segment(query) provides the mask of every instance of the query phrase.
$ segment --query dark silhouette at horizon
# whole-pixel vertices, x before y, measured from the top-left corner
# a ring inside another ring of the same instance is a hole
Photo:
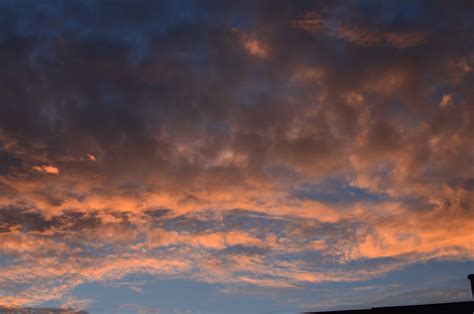
[[[474,298],[474,274],[469,274],[467,277],[470,282],[471,288],[472,297]]]
[[[386,307],[376,307],[369,309],[343,310],[337,311],[304,312],[308,314],[314,313],[323,314],[349,314],[354,313],[365,314],[363,313],[372,314],[396,314],[400,313],[407,314],[425,314],[442,314],[474,314],[474,301],[465,301],[463,302],[456,302],[432,304],[410,305]],[[470,274],[466,277],[470,282],[472,296],[474,297],[474,274]]]

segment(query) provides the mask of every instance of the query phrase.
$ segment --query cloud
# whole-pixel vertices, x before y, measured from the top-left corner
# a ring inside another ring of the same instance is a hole
[[[394,32],[382,32],[376,29],[373,29],[367,26],[345,25],[322,16],[316,12],[309,12],[302,18],[294,21],[294,26],[299,28],[321,36],[332,36],[362,46],[382,46],[387,45],[399,48],[406,48],[421,45],[427,40],[428,34],[422,31]]]
[[[451,106],[453,102],[453,95],[449,94],[446,94],[441,98],[440,107],[445,108]]]
[[[32,169],[36,171],[45,173],[49,174],[58,175],[60,172],[59,168],[56,167],[51,165],[41,165],[37,166],[33,166],[33,168]]]
[[[265,45],[255,38],[251,36],[248,36],[248,37],[244,39],[244,45],[248,52],[252,55],[257,57],[264,58],[266,57],[268,53],[267,48],[264,46]]]
[[[95,156],[91,154],[87,154],[87,159],[91,161],[96,161],[96,157]]]
[[[474,53],[465,39],[472,35],[472,22],[461,17],[466,10],[461,3],[406,9],[407,4],[342,2],[287,5],[275,1],[225,7],[202,3],[184,11],[171,5],[144,2],[134,5],[121,2],[113,10],[101,3],[86,5],[67,2],[60,8],[47,1],[43,5],[19,6],[0,4],[9,17],[0,38],[1,93],[0,120],[0,249],[2,257],[0,283],[3,306],[28,306],[54,301],[82,309],[95,300],[76,300],[73,290],[82,284],[127,282],[132,274],[216,283],[231,291],[248,289],[300,291],[329,282],[358,282],[375,279],[418,262],[472,260],[473,198],[472,193],[474,146],[472,72]]]

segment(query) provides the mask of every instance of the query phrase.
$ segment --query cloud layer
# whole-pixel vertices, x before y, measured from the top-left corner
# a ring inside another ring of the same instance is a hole
[[[211,2],[180,1],[176,2],[24,2],[1,2],[0,69],[0,306],[32,306],[53,300],[87,307],[88,302],[74,302],[72,291],[81,284],[92,282],[113,282],[135,273],[223,284],[230,290],[244,286],[293,289],[326,282],[356,282],[378,277],[423,260],[474,260],[472,232],[474,225],[474,109],[473,100],[474,32],[473,6],[461,0],[448,3],[416,1],[290,3],[277,1],[227,5]]]

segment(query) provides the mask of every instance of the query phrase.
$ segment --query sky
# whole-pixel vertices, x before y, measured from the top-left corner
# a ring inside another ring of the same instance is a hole
[[[89,311],[93,313],[277,313],[471,300],[467,274],[474,272],[474,7],[473,1],[378,1],[184,1],[98,1],[0,0],[0,307],[17,308],[31,307]]]

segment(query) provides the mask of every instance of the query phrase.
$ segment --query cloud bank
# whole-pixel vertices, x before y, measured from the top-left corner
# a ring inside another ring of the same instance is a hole
[[[278,1],[226,5],[211,1],[157,2],[60,2],[50,1],[18,3],[1,2],[0,69],[0,306],[31,306],[54,300],[87,307],[88,302],[73,302],[73,289],[87,282],[112,282],[137,273],[163,278],[175,278],[227,285],[228,289],[251,286],[292,289],[327,282],[356,282],[378,277],[423,260],[474,260],[472,232],[474,225],[474,107],[473,102],[474,31],[473,6],[461,0],[448,3],[416,1],[290,3]]]

